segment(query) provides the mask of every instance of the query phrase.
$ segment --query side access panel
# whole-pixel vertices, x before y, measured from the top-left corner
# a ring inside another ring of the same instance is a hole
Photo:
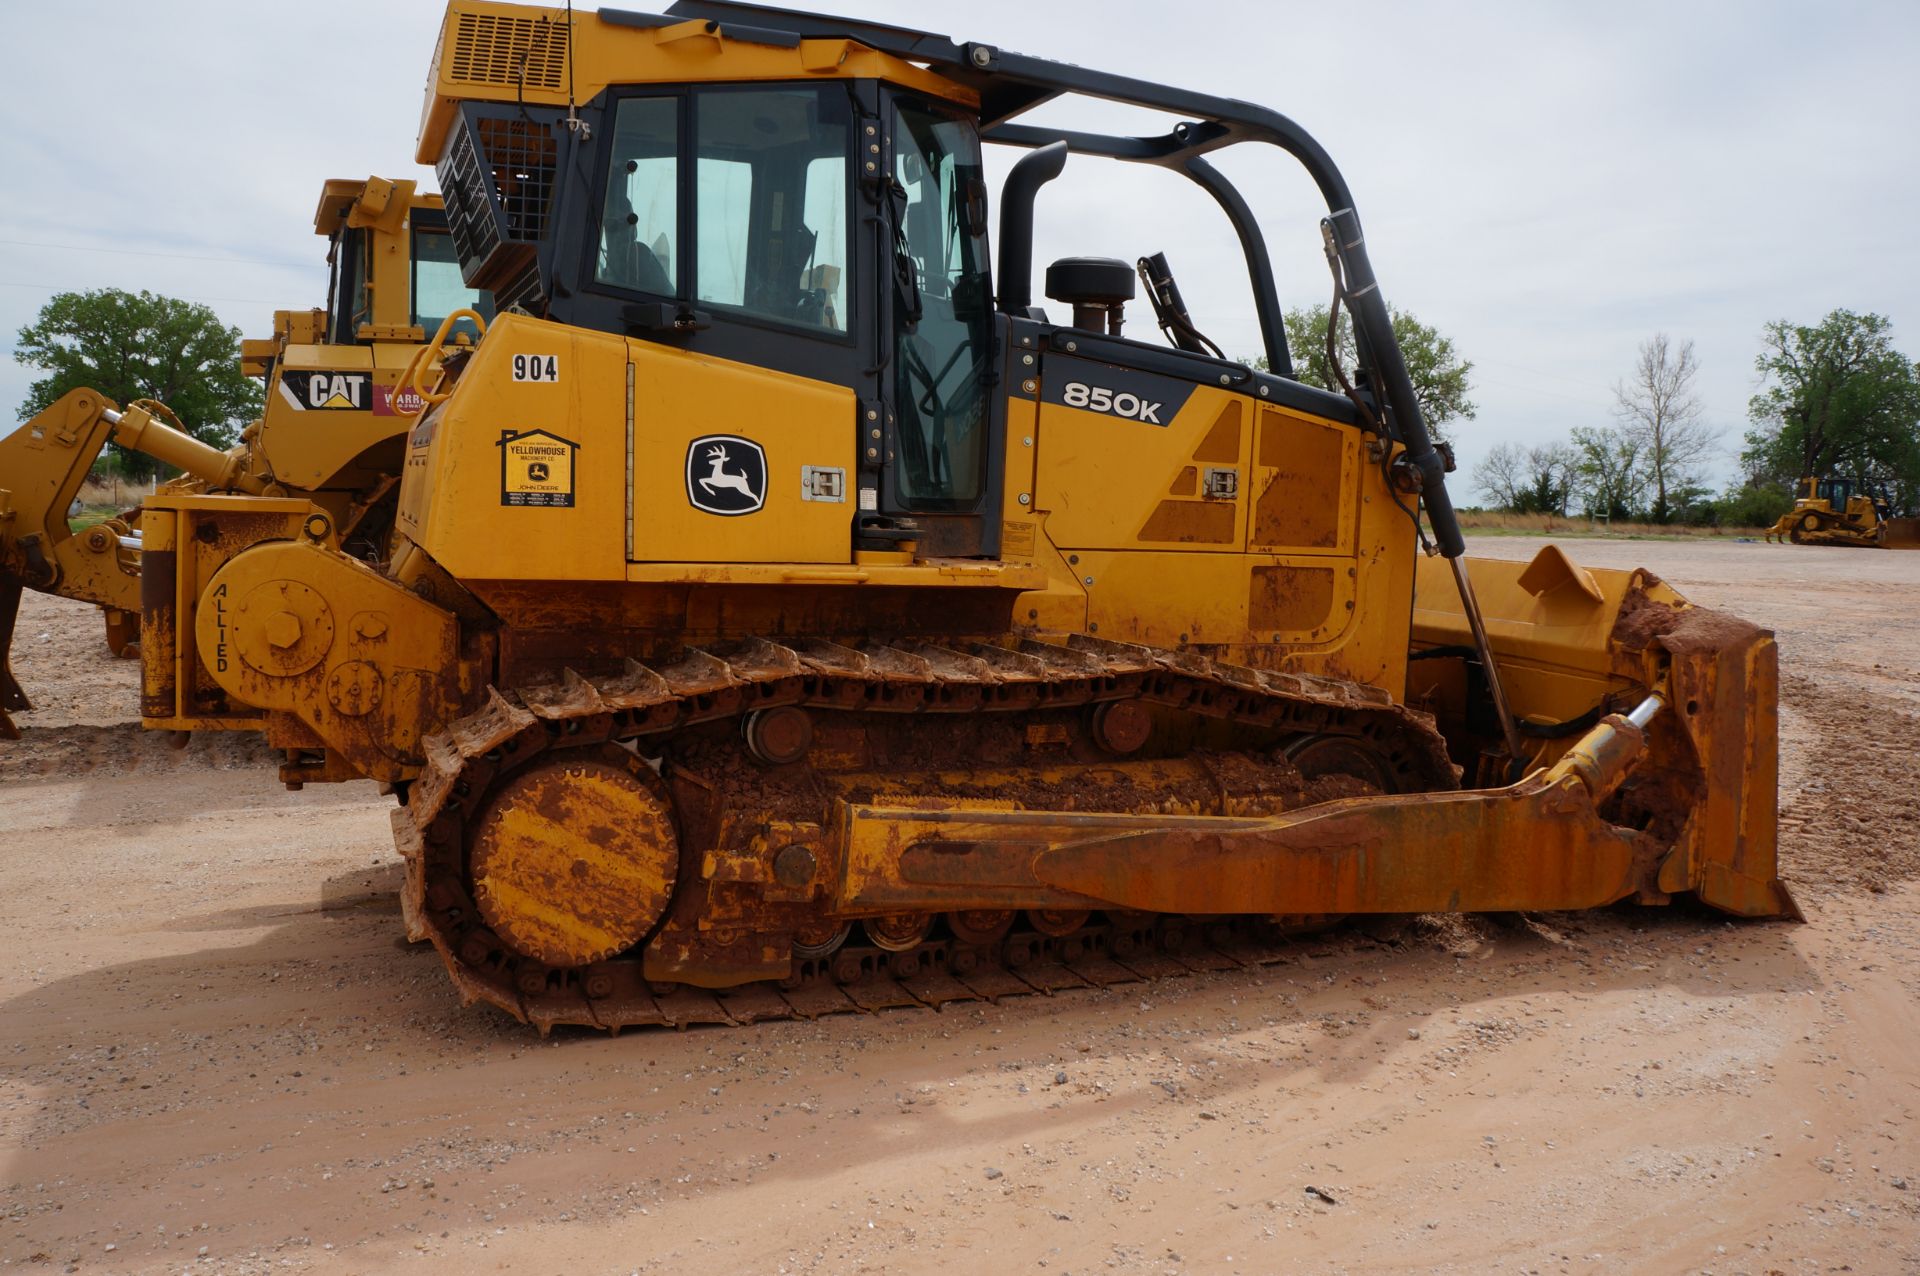
[[[855,394],[847,387],[643,342],[631,343],[630,455],[631,509],[627,526],[627,559],[634,562],[742,563],[846,563],[851,560],[857,418]]]

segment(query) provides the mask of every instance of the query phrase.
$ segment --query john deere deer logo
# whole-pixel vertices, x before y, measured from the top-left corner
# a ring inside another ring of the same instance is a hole
[[[687,493],[690,503],[700,511],[727,517],[751,514],[762,508],[765,500],[767,464],[764,451],[758,443],[737,436],[713,435],[694,439],[689,445],[686,464]]]

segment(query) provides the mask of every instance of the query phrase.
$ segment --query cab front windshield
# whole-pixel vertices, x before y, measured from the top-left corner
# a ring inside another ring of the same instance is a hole
[[[984,493],[988,402],[986,383],[992,344],[985,228],[984,180],[978,138],[973,123],[923,102],[901,101],[895,108],[893,213],[897,231],[895,246],[895,396],[898,421],[897,495],[902,507],[926,511],[971,510]]]

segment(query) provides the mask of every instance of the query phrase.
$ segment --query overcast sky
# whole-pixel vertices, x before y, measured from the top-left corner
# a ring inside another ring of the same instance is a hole
[[[1812,323],[1837,306],[1890,315],[1902,350],[1920,352],[1920,3],[1605,3],[1163,3],[985,0],[949,5],[833,0],[828,10],[931,28],[1029,53],[1255,101],[1292,115],[1328,147],[1352,186],[1387,298],[1451,335],[1471,361],[1478,419],[1453,427],[1465,472],[1494,441],[1546,442],[1611,419],[1612,387],[1654,331],[1697,342],[1707,414],[1727,432],[1715,479],[1732,475],[1762,324],[1776,318]],[[248,335],[268,335],[272,309],[322,304],[326,275],[311,216],[325,177],[432,177],[411,161],[425,75],[443,6],[426,1],[63,3],[7,6],[0,199],[0,401],[17,406],[35,374],[11,360],[13,337],[53,292],[113,285],[204,301]],[[1038,266],[1059,255],[1168,253],[1199,325],[1236,356],[1260,349],[1237,241],[1213,204],[1177,176],[1076,158],[1041,198]],[[1290,159],[1268,148],[1221,161],[1260,211],[1285,305],[1327,300],[1313,192]],[[1161,122],[1053,108],[1036,119],[1120,128]],[[1152,330],[1142,302],[1132,331]]]

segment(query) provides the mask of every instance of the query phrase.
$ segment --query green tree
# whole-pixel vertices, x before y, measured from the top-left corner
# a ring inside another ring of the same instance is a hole
[[[1793,507],[1793,497],[1779,484],[1761,480],[1740,480],[1735,482],[1713,506],[1713,516],[1718,526],[1752,528],[1769,526]]]
[[[1469,397],[1471,362],[1460,358],[1453,341],[1408,312],[1390,308],[1393,331],[1407,365],[1419,407],[1429,429],[1437,439],[1446,437],[1445,424],[1455,419],[1472,419],[1478,409]],[[1296,377],[1304,383],[1338,392],[1340,388],[1327,361],[1328,305],[1322,304],[1288,310],[1283,318]],[[1338,353],[1341,365],[1351,380],[1357,357],[1350,315],[1341,311]]]
[[[229,447],[245,425],[260,415],[264,398],[259,383],[242,375],[238,364],[240,330],[223,325],[210,307],[151,293],[106,289],[55,294],[42,308],[36,320],[19,331],[15,359],[48,374],[32,384],[20,412],[30,418],[75,388],[91,387],[123,405],[135,399],[157,399],[173,409],[199,439],[218,447]],[[159,468],[151,458],[126,451],[121,458],[127,475],[146,478]]]
[[[1642,512],[1648,477],[1642,441],[1631,431],[1608,427],[1576,427],[1569,433],[1575,454],[1576,489],[1588,514],[1626,520]]]
[[[1892,346],[1891,322],[1884,316],[1837,309],[1812,328],[1777,320],[1764,328],[1762,351],[1755,361],[1763,384],[1748,406],[1752,424],[1743,458],[1751,468],[1785,487],[1803,476],[1848,476],[1894,495],[1897,506],[1910,509],[1920,497],[1920,367]]]

